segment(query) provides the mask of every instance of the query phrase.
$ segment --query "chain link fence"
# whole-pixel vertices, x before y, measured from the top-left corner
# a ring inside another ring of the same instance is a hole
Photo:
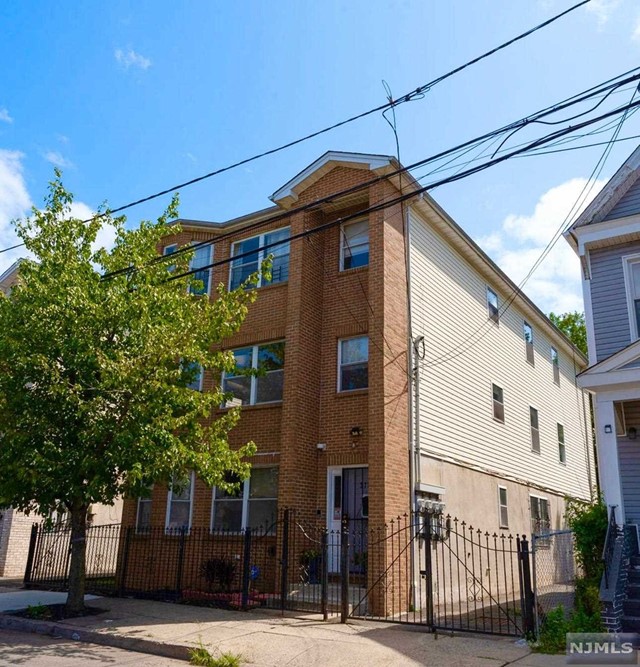
[[[576,578],[581,574],[576,561],[573,530],[558,530],[532,535],[533,575],[533,584],[536,604],[535,609],[536,631],[537,635],[547,615],[551,610],[559,606],[563,606],[567,619],[574,607]]]

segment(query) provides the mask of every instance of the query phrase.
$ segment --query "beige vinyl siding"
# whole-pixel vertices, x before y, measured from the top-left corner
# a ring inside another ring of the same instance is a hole
[[[585,445],[585,419],[582,393],[575,387],[573,362],[566,352],[566,344],[539,325],[530,313],[513,306],[501,318],[498,326],[488,319],[485,287],[490,286],[498,293],[501,310],[507,296],[498,281],[482,275],[446,241],[416,212],[410,214],[410,247],[413,336],[425,335],[425,353],[420,372],[420,445],[425,453],[519,480],[525,480],[560,493],[585,498],[590,496]],[[522,331],[524,318],[531,323],[534,331],[535,367],[527,362]],[[504,393],[504,424],[493,419],[492,382],[501,387]],[[530,405],[539,411],[540,453],[534,453],[531,448]],[[558,461],[557,423],[564,424],[567,458],[566,466]],[[554,383],[551,356],[551,346],[559,351],[560,387]],[[451,350],[450,359],[440,359]],[[592,483],[595,478],[591,459]]]

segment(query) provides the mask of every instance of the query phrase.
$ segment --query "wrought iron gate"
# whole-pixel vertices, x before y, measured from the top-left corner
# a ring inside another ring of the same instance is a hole
[[[369,575],[366,588],[351,609],[350,616],[404,623],[424,624],[433,629],[457,630],[516,636],[523,636],[533,630],[533,606],[528,541],[524,537],[484,532],[455,518],[432,513],[418,513],[397,518],[379,530],[369,532]]]

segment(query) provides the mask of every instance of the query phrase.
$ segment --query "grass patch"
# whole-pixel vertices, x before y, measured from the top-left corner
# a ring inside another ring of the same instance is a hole
[[[199,646],[189,650],[190,664],[202,667],[240,667],[240,656],[230,653],[224,653],[217,657],[212,656],[206,647],[200,642]]]

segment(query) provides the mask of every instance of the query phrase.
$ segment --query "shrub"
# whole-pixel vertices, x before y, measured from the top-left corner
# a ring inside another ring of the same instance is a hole
[[[232,561],[221,558],[213,558],[203,562],[200,567],[201,576],[206,580],[211,590],[216,583],[223,591],[230,591],[234,578],[236,569],[236,564]]]
[[[565,617],[564,607],[560,605],[548,612],[542,625],[538,642],[537,649],[543,653],[557,653],[564,652],[566,645],[566,633],[568,632],[569,625]]]
[[[590,581],[599,583],[602,573],[602,557],[608,524],[607,509],[605,504],[599,499],[592,503],[567,498],[565,519],[574,534],[577,563],[583,568],[584,578]]]
[[[190,664],[202,667],[240,667],[240,657],[230,653],[222,653],[219,658],[214,658],[205,646],[201,642],[197,647],[189,650]]]

